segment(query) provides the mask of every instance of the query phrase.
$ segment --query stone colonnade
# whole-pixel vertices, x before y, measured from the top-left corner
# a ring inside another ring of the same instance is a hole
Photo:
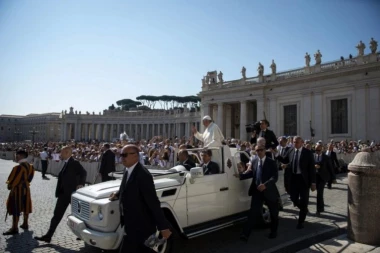
[[[118,123],[102,123],[74,122],[67,121],[67,122],[63,124],[61,135],[61,140],[67,140],[71,139],[80,140],[94,140],[111,141],[116,138],[120,138],[120,133],[124,132],[131,138],[136,140],[145,139],[149,139],[155,136],[162,136],[165,138],[173,138],[177,135],[180,139],[183,135],[187,137],[191,135],[191,126],[194,125],[199,129],[200,125],[200,119],[196,121],[192,121],[189,118],[188,121],[172,123],[143,123],[145,122],[124,124]]]

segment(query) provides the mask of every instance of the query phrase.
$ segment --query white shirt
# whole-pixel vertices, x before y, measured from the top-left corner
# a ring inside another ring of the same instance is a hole
[[[19,165],[20,164],[24,162],[28,162],[26,158],[24,158],[18,161]]]
[[[127,183],[134,169],[137,164],[137,161],[135,164],[128,168],[127,166],[125,169],[125,171],[128,171],[128,176],[126,180]]]
[[[221,131],[217,125],[215,123],[211,122],[207,128],[205,130],[203,134],[202,134],[198,132],[193,135],[196,137],[196,138],[204,143],[204,147],[218,147],[222,146],[222,142],[224,139],[224,137]]]
[[[40,156],[41,160],[46,160],[48,157],[48,155],[46,151],[42,151],[44,152],[40,152]]]

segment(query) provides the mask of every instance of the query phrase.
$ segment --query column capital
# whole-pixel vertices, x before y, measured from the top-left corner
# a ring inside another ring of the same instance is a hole
[[[246,100],[242,100],[241,102],[240,100],[240,104],[246,104],[248,102]]]

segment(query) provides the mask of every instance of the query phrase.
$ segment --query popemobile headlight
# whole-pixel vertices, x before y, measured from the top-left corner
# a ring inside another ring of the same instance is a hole
[[[102,209],[100,205],[98,208],[98,216],[99,220],[103,220],[104,217],[102,213]]]

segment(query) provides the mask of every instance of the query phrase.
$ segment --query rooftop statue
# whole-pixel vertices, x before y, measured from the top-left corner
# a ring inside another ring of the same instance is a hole
[[[318,49],[316,53],[314,55],[316,64],[315,62],[316,66],[317,65],[321,64],[321,61],[322,55],[319,49]]]
[[[223,73],[220,71],[218,75],[219,83],[223,83],[224,82],[223,77]]]
[[[364,50],[366,47],[365,45],[361,40],[358,45],[356,47],[358,50],[358,56],[363,56],[364,54]]]
[[[270,67],[272,70],[272,74],[276,74],[276,64],[272,58],[272,65],[271,63]]]
[[[242,77],[245,81],[246,78],[246,68],[243,66],[241,71]]]
[[[374,54],[376,53],[378,44],[377,41],[372,38],[371,37],[370,45],[371,53]]]
[[[310,56],[306,51],[305,60],[306,67],[310,67],[311,56],[310,58]]]
[[[263,75],[264,71],[264,67],[259,61],[259,65],[257,71],[258,69],[258,75],[261,76]]]

